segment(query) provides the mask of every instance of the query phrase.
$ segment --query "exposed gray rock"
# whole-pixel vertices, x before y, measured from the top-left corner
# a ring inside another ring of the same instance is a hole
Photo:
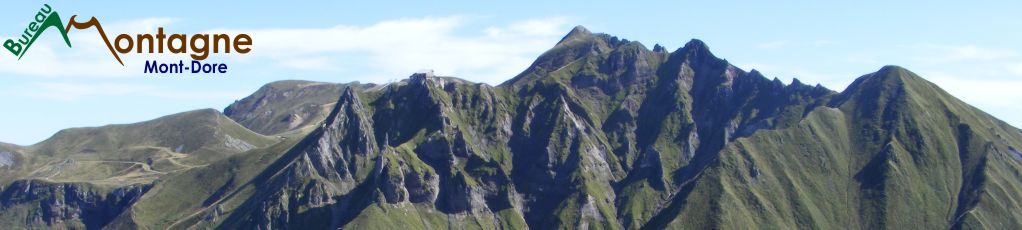
[[[382,191],[385,198],[388,203],[396,203],[408,201],[409,193],[405,187],[405,178],[400,166],[394,167],[384,167],[382,174],[383,175],[380,190]],[[389,162],[385,164],[396,164],[396,162]],[[390,171],[398,168],[397,172],[392,172]]]
[[[30,210],[33,212],[14,214],[20,216],[25,220],[24,225],[42,228],[61,228],[75,224],[80,224],[91,229],[98,229],[106,225],[116,217],[126,210],[140,197],[151,188],[151,185],[133,185],[116,188],[108,193],[100,193],[90,185],[67,183],[56,183],[33,180],[18,180],[0,192],[0,205],[4,206],[1,210],[17,209]]]
[[[431,203],[436,201],[439,191],[439,181],[438,176],[432,173],[424,172],[418,172],[409,170],[405,175],[405,187],[409,194],[409,201],[413,203],[425,203],[423,202]]]
[[[250,150],[255,148],[255,146],[249,143],[239,139],[237,139],[229,135],[224,135],[225,139],[224,143],[225,147],[238,150],[242,152]]]
[[[13,166],[15,165],[15,154],[11,152],[4,151],[0,151],[0,167]]]

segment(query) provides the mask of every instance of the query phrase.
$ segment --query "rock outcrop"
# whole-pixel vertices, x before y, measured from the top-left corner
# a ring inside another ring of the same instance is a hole
[[[406,80],[380,85],[275,82],[228,107],[225,114],[239,123],[221,122],[228,126],[196,126],[194,135],[129,135],[143,138],[84,138],[90,129],[65,132],[37,147],[0,146],[0,172],[15,181],[0,190],[0,220],[28,227],[312,229],[651,229],[820,228],[899,229],[1022,228],[1019,173],[1022,169],[1022,131],[962,102],[906,69],[891,65],[861,77],[841,93],[794,79],[789,85],[754,70],[746,71],[714,55],[703,41],[692,40],[672,52],[657,44],[651,51],[642,44],[576,27],[520,74],[496,87],[427,72],[411,74]],[[85,164],[103,165],[119,154],[153,158],[144,162],[126,158],[130,168],[103,180],[73,181],[65,173]],[[152,124],[191,124],[189,118]],[[123,147],[124,139],[146,143]],[[44,165],[40,170],[28,171],[25,165]],[[123,182],[143,174],[147,180]],[[241,126],[275,137],[256,135]],[[61,158],[38,158],[40,153]],[[210,136],[213,141],[189,139]]]

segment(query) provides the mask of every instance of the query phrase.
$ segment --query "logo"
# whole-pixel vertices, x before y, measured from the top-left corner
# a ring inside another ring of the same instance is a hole
[[[67,35],[67,30],[62,24],[58,13],[54,11],[48,4],[44,4],[44,6],[35,14],[34,21],[30,22],[28,26],[16,43],[13,39],[7,39],[3,44],[4,48],[6,49],[16,56],[20,60],[32,45],[45,30],[55,27],[59,31],[68,47],[72,47]]]
[[[223,63],[202,63],[210,54],[231,53],[246,54],[250,52],[253,41],[249,34],[238,34],[233,36],[226,34],[164,34],[164,27],[159,27],[156,34],[119,34],[110,39],[97,18],[92,16],[88,21],[81,22],[76,20],[77,15],[72,15],[65,26],[58,13],[49,4],[44,4],[36,13],[19,38],[6,39],[3,43],[4,49],[17,57],[19,62],[42,34],[47,31],[58,31],[69,48],[73,47],[67,33],[73,29],[80,30],[94,29],[102,39],[110,53],[119,64],[125,65],[120,55],[132,53],[141,54],[145,53],[152,54],[158,53],[187,54],[192,58],[190,65],[186,65],[184,60],[173,63],[159,63],[155,60],[147,61],[143,68],[143,73],[184,73],[188,70],[192,73],[226,73],[227,65]]]

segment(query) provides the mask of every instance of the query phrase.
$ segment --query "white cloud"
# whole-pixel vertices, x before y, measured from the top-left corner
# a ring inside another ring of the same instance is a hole
[[[561,17],[552,17],[554,18],[533,19],[515,22],[505,27],[488,27],[485,31],[487,35],[491,37],[526,36],[562,36],[566,33],[565,28],[569,21],[567,18]]]
[[[1014,63],[1010,63],[1005,65],[1005,67],[1008,72],[1017,76],[1022,76],[1022,62],[1018,62]]]
[[[1012,80],[1006,80],[1002,79],[996,80],[977,78],[970,78],[965,75],[942,72],[931,72],[921,73],[924,77],[963,101],[1010,123],[1018,127],[1022,124],[1022,119],[1019,119],[1018,114],[1022,113],[1022,96],[1018,89],[1022,89],[1022,79]]]
[[[334,65],[337,61],[331,59],[326,57],[296,57],[290,59],[284,60],[280,60],[279,64],[286,67],[295,69],[304,70],[337,70],[340,68]]]
[[[135,96],[152,97],[164,99],[179,100],[232,100],[243,97],[251,92],[229,91],[203,91],[170,89],[153,85],[139,84],[103,83],[79,83],[57,82],[41,82],[32,84],[30,88],[13,92],[18,95],[35,98],[67,102],[71,102],[86,99],[91,97],[114,96]]]
[[[472,18],[459,16],[387,20],[366,26],[342,25],[318,28],[210,29],[199,33],[250,34],[254,40],[251,53],[244,55],[225,55],[219,57],[231,61],[240,68],[268,68],[274,66],[297,71],[355,71],[357,75],[347,76],[358,81],[380,83],[403,78],[420,69],[434,69],[439,75],[448,75],[493,84],[509,79],[523,70],[540,54],[551,47],[571,26],[568,19],[562,17],[540,18],[511,22],[503,26],[471,29]],[[154,59],[165,62],[188,58],[181,54],[120,54],[125,66],[118,64],[94,29],[68,31],[73,48],[68,48],[57,33],[41,37],[20,62],[12,55],[0,55],[0,74],[22,76],[21,81],[34,81],[42,79],[44,83],[26,83],[27,88],[13,93],[39,99],[73,101],[91,97],[132,95],[174,99],[218,98],[237,99],[251,92],[189,92],[146,84],[125,83],[143,76],[141,69],[143,61]],[[174,33],[175,18],[144,18],[130,21],[102,22],[107,35],[111,39],[117,34],[154,33],[158,27],[165,27],[165,33]],[[83,17],[76,20],[81,21],[89,18]]]
[[[499,27],[490,27],[476,31],[465,28],[470,19],[459,16],[404,19],[385,21],[367,26],[340,25],[324,28],[295,28],[235,30],[229,29],[210,30],[209,33],[249,33],[253,38],[252,52],[245,56],[235,58],[258,59],[282,67],[303,70],[326,70],[355,69],[366,73],[354,77],[362,82],[384,82],[395,77],[402,78],[420,69],[433,69],[440,75],[448,75],[493,84],[509,79],[523,70],[540,54],[554,45],[559,38],[571,28],[568,19],[560,17],[524,20]]]
[[[1015,53],[1011,51],[1005,50],[1001,50],[982,48],[978,47],[974,45],[968,45],[964,46],[957,46],[947,47],[951,54],[949,58],[959,60],[994,60],[1009,57],[1014,57]]]
[[[118,96],[132,94],[146,91],[151,89],[152,87],[144,85],[124,84],[114,84],[110,83],[96,84],[55,83],[50,82],[44,83],[36,83],[32,89],[19,92],[18,94],[31,97],[54,100],[65,101],[73,101],[78,100],[84,97],[97,96]]]
[[[1018,100],[1021,96],[1017,90],[1022,88],[1022,81],[986,81],[966,80],[954,78],[935,78],[932,80],[954,95],[961,95],[962,99],[967,101],[971,104],[984,107],[1015,108],[1022,108],[1022,100]]]
[[[1014,51],[982,47],[974,45],[948,45],[926,44],[913,45],[908,47],[915,51],[917,55],[914,59],[924,62],[937,64],[950,62],[973,61],[982,61],[1001,60],[1018,56]]]
[[[158,88],[157,89],[151,90],[144,93],[146,95],[158,98],[176,100],[212,101],[227,101],[236,100],[244,97],[252,93],[248,91],[227,91],[219,90],[211,91],[189,90],[177,90]]]
[[[439,75],[448,75],[493,84],[509,79],[523,70],[541,53],[551,47],[570,27],[569,20],[563,17],[541,18],[512,22],[502,26],[472,30],[470,25],[471,19],[459,16],[388,20],[365,26],[341,25],[318,28],[209,29],[204,33],[250,34],[254,41],[252,52],[246,55],[226,55],[218,57],[233,62],[232,68],[250,68],[269,69],[274,66],[293,71],[353,71],[357,74],[347,76],[357,81],[381,83],[403,78],[420,69],[434,69]],[[217,92],[195,91],[133,81],[145,76],[141,70],[143,61],[154,59],[165,62],[187,59],[183,54],[120,54],[125,66],[118,64],[95,29],[69,31],[72,48],[67,47],[60,36],[54,33],[41,37],[21,61],[9,54],[0,55],[0,74],[14,77],[23,82],[24,89],[15,89],[10,93],[35,99],[65,101],[75,101],[114,96],[135,96],[161,98],[168,101],[205,99],[230,100],[240,98],[252,92]],[[145,18],[131,21],[101,22],[110,40],[117,34],[154,33],[159,26],[165,27],[165,33],[174,33],[173,24],[179,20],[171,18]]]

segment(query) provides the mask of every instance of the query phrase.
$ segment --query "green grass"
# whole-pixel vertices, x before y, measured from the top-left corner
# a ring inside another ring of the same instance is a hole
[[[33,146],[0,145],[0,151],[12,152],[18,164],[0,169],[0,183],[8,187],[14,180],[32,180],[41,184],[31,199],[15,195],[20,189],[4,189],[1,198],[18,200],[0,208],[0,222],[29,227],[79,228],[96,219],[70,218],[56,227],[24,223],[47,202],[65,196],[59,188],[70,186],[100,198],[128,186],[153,186],[107,227],[175,228],[241,228],[474,229],[569,228],[614,229],[660,228],[681,229],[801,229],[1022,228],[1022,199],[1015,198],[1022,189],[1022,161],[1015,159],[1012,150],[1022,149],[1022,131],[964,103],[907,70],[892,66],[862,77],[841,93],[799,84],[786,85],[754,73],[746,73],[715,57],[698,40],[671,54],[650,52],[641,44],[579,29],[540,57],[527,71],[497,87],[446,77],[435,77],[423,82],[401,81],[386,86],[286,81],[272,83],[229,107],[229,117],[212,110],[191,111],[140,123],[64,130]],[[418,189],[470,198],[471,208],[454,210],[443,196],[433,201],[385,200],[389,191]],[[356,115],[335,124],[327,117],[334,107],[350,109]],[[416,188],[407,181],[437,181],[440,188]],[[349,143],[365,134],[369,143]],[[367,144],[369,152],[347,152]],[[347,85],[353,94],[341,93]]]

